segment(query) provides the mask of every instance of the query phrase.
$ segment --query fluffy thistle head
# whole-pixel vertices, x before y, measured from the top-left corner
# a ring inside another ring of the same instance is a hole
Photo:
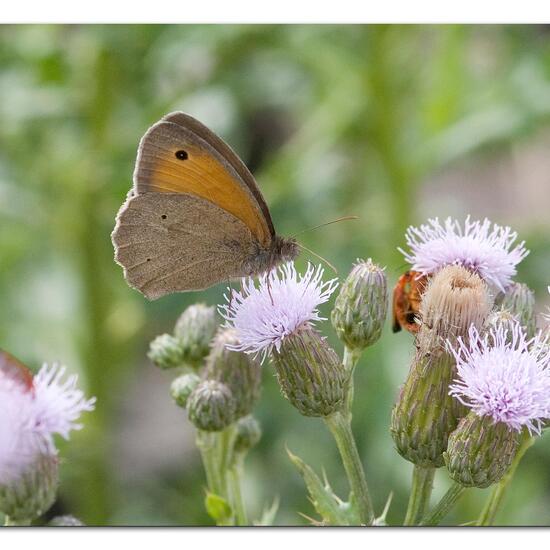
[[[468,216],[463,225],[449,217],[442,224],[437,217],[418,227],[410,226],[406,233],[406,239],[410,252],[399,249],[415,271],[425,274],[434,273],[448,265],[460,265],[477,274],[489,284],[503,292],[516,274],[516,266],[527,256],[528,251],[522,242],[513,247],[518,234],[510,228],[492,224],[487,218],[483,222],[471,220]]]
[[[433,352],[439,348],[444,348],[447,339],[467,336],[469,328],[473,325],[480,328],[484,325],[493,307],[493,299],[485,282],[476,274],[463,267],[454,265],[445,267],[432,277],[422,298],[420,310],[422,325],[417,337],[418,346],[425,352]]]
[[[0,510],[13,518],[30,520],[44,512],[54,502],[57,486],[57,469],[58,461],[54,438],[57,433],[68,440],[70,431],[83,427],[77,421],[83,411],[93,411],[95,399],[85,399],[83,394],[76,386],[77,376],[64,377],[65,369],[57,365],[50,366],[44,365],[35,377],[25,367],[7,353],[0,351]]]
[[[457,378],[450,387],[450,393],[479,416],[489,416],[494,423],[503,423],[511,429],[519,432],[525,426],[530,432],[540,434],[542,422],[550,417],[550,348],[539,335],[528,340],[520,324],[516,323],[507,328],[502,324],[492,328],[483,337],[475,326],[470,328],[468,345],[460,338],[456,346],[449,344],[449,348],[455,357],[457,365]]]
[[[323,270],[321,266],[315,268],[310,264],[303,275],[298,274],[292,261],[260,277],[258,287],[252,278],[243,280],[243,292],[230,290],[230,297],[226,295],[227,304],[220,306],[220,313],[226,320],[226,325],[235,328],[239,343],[231,347],[231,349],[259,355],[264,359],[272,350],[280,350],[283,340],[306,324],[312,324],[322,319],[319,314],[318,306],[327,301],[337,286],[336,279],[322,282]]]

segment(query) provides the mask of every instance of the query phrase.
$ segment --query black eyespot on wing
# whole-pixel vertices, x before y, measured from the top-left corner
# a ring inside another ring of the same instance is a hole
[[[164,215],[161,215],[161,217],[163,220],[167,218],[166,214],[162,214]]]
[[[180,160],[187,160],[188,158],[188,153],[184,150],[179,150],[175,152],[175,156]]]

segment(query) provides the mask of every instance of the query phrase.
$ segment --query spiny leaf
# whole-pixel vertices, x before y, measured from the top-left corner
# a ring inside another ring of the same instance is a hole
[[[350,525],[351,521],[355,518],[355,512],[350,504],[342,501],[334,494],[327,481],[325,485],[310,466],[297,456],[293,454],[287,449],[288,454],[290,459],[299,470],[306,484],[312,504],[323,519],[323,524],[328,525]]]

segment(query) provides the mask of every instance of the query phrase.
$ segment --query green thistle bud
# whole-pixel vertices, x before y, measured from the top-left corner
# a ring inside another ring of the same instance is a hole
[[[235,420],[235,413],[236,405],[235,400],[228,386],[215,380],[203,380],[192,392],[187,401],[187,405],[190,421],[199,429],[205,431],[221,431],[229,425]]]
[[[218,325],[216,317],[216,312],[214,307],[209,307],[204,304],[196,304],[187,308],[180,316],[175,326],[175,336],[180,340],[183,352],[185,362],[195,367],[199,367],[202,363],[203,359],[207,356],[210,350],[210,344]]]
[[[44,513],[51,507],[55,500],[58,487],[58,457],[49,455],[41,455],[29,469],[14,481],[4,485],[0,485],[0,510],[12,520],[17,521],[31,521]]]
[[[172,397],[178,406],[185,408],[188,398],[201,381],[199,377],[193,373],[187,373],[173,380],[170,388],[170,392]]]
[[[235,453],[245,453],[255,446],[260,441],[261,435],[261,429],[259,423],[253,416],[249,415],[240,419],[236,424],[236,436],[234,444]]]
[[[168,369],[180,366],[184,363],[184,358],[182,345],[178,339],[168,334],[162,334],[154,339],[150,344],[150,347],[147,355],[154,365],[162,369]]]
[[[515,282],[510,284],[505,293],[500,295],[496,303],[502,311],[508,311],[524,328],[528,338],[534,337],[536,330],[535,299],[534,293],[527,285]]]
[[[383,269],[369,259],[365,261],[359,259],[342,285],[331,315],[331,320],[339,338],[351,349],[361,350],[375,343],[380,337],[387,311],[387,280]]]
[[[73,527],[84,526],[83,522],[77,518],[71,515],[65,515],[63,516],[57,516],[52,519],[48,524],[48,526],[59,527]]]
[[[432,278],[423,297],[421,306],[422,322],[415,341],[416,351],[406,382],[402,388],[393,411],[390,430],[398,451],[404,458],[419,466],[440,467],[444,464],[443,453],[446,449],[449,435],[454,431],[460,419],[466,415],[467,410],[460,402],[449,395],[449,386],[455,377],[456,365],[454,358],[447,351],[446,342],[461,337],[466,341],[469,327],[473,324],[479,329],[484,326],[492,307],[492,300],[486,285],[478,276],[458,266],[450,266],[443,269]]]
[[[295,332],[284,338],[278,351],[274,349],[272,357],[282,393],[299,412],[306,416],[328,416],[341,409],[347,389],[347,379],[344,368],[338,356],[316,330],[306,324],[298,328]]]
[[[495,423],[489,416],[480,417],[472,411],[461,420],[456,430],[450,435],[447,450],[444,454],[445,463],[452,479],[467,487],[485,488],[499,481],[509,469],[519,446],[520,438],[518,433],[505,424],[500,422]]]
[[[220,329],[213,341],[211,351],[206,361],[205,377],[222,382],[229,387],[235,399],[236,405],[235,417],[240,418],[250,414],[260,395],[261,379],[261,365],[252,355],[228,349],[227,346],[238,344],[238,340],[234,329]]]

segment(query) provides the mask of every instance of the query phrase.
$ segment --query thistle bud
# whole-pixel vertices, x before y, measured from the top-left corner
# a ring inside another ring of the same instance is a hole
[[[185,408],[189,397],[193,391],[198,385],[200,382],[200,377],[193,373],[187,373],[173,380],[170,388],[170,392],[172,397],[178,406]]]
[[[534,336],[536,331],[535,301],[534,293],[527,285],[515,282],[510,284],[505,293],[500,295],[497,301],[497,306],[503,311],[509,312],[520,324],[524,328],[526,335],[530,338]]]
[[[299,412],[306,416],[328,416],[340,409],[343,403],[347,388],[347,377],[343,366],[338,356],[316,330],[305,324],[283,339],[279,350],[274,350],[272,357],[282,393]]]
[[[448,438],[466,412],[465,406],[449,395],[449,387],[456,373],[454,358],[447,348],[448,342],[458,338],[467,339],[469,326],[482,327],[491,311],[492,300],[486,285],[478,276],[458,266],[450,266],[443,269],[432,278],[422,300],[422,323],[416,337],[416,352],[408,376],[392,413],[391,433],[399,453],[406,459],[419,466],[440,467],[444,464],[443,453],[446,449]]]
[[[242,418],[236,423],[236,432],[237,430],[234,446],[235,452],[240,453],[245,453],[255,446],[260,441],[261,435],[261,429],[257,420],[253,416],[249,415]]]
[[[342,285],[331,315],[331,320],[339,338],[343,341],[348,348],[361,350],[375,343],[380,337],[387,311],[387,280],[383,269],[369,259],[365,261],[359,259]]]
[[[196,304],[187,308],[180,316],[175,326],[175,335],[180,341],[182,348],[185,362],[195,367],[200,366],[204,358],[208,355],[210,348],[210,344],[218,326],[216,318],[216,312],[214,307],[209,307],[203,304]]]
[[[38,456],[34,464],[29,467],[17,478],[0,486],[0,510],[14,522],[31,521],[41,515],[51,507],[55,500],[58,486],[58,460],[56,456],[46,454]]]
[[[473,411],[461,420],[456,430],[450,435],[447,450],[444,454],[445,463],[452,479],[464,486],[471,487],[485,488],[499,481],[509,469],[519,446],[520,436],[518,432],[510,428],[506,423],[496,422],[488,416],[479,416]]]
[[[235,420],[235,413],[236,405],[235,400],[228,386],[215,380],[204,380],[196,387],[188,398],[187,405],[190,421],[199,429],[205,431],[221,431]]]
[[[162,334],[154,339],[150,344],[150,347],[147,355],[154,365],[162,369],[168,369],[177,367],[184,364],[184,354],[182,346],[178,339],[168,334]]]
[[[259,361],[249,354],[233,350],[228,347],[238,345],[238,340],[235,329],[227,328],[219,330],[214,339],[210,353],[207,358],[205,374],[206,378],[219,381],[227,385],[233,394],[236,404],[235,418],[240,418],[250,414],[259,397],[261,381],[261,367]]]

